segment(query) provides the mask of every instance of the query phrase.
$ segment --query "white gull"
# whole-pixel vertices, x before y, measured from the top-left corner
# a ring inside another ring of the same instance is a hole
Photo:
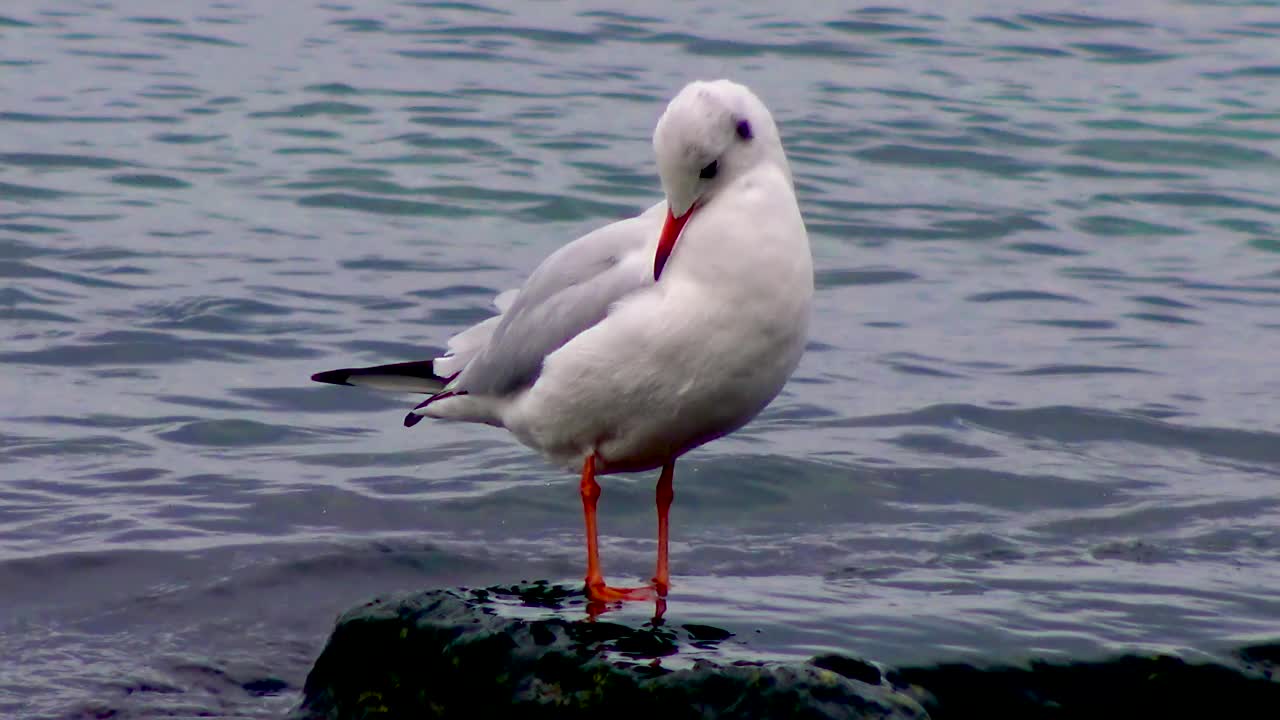
[[[404,420],[408,427],[427,417],[483,423],[502,427],[553,462],[580,469],[588,551],[586,594],[593,603],[666,596],[668,588],[668,520],[675,460],[685,452],[741,428],[774,399],[796,367],[805,346],[813,288],[812,257],[778,130],[768,109],[748,88],[726,80],[689,83],[669,104],[656,126],[653,142],[665,199],[638,216],[607,225],[571,242],[543,260],[520,289],[501,294],[495,302],[500,313],[450,339],[447,355],[431,360],[317,373],[313,381],[430,393]],[[651,582],[641,589],[606,586],[599,564],[596,525],[597,475],[659,469],[657,570]]]

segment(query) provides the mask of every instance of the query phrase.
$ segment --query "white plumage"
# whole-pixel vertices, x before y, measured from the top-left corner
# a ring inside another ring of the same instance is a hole
[[[509,429],[520,441],[557,463],[583,469],[584,503],[595,474],[663,468],[666,483],[675,459],[686,451],[739,428],[761,411],[779,392],[798,363],[805,344],[813,287],[812,259],[789,168],[774,121],[762,102],[744,86],[724,80],[690,83],[670,103],[654,129],[654,146],[665,199],[638,216],[605,226],[566,245],[543,261],[519,290],[502,294],[495,302],[500,313],[451,339],[448,354],[433,361],[318,374],[317,381],[416,389],[433,395],[406,418],[407,426],[422,416],[485,423]],[[661,540],[658,595],[665,594],[665,535]],[[587,509],[589,534],[594,531],[594,498]]]

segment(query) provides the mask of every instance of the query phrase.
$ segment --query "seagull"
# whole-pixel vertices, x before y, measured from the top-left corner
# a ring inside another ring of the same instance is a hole
[[[312,381],[429,394],[403,421],[410,428],[426,417],[486,424],[504,428],[552,462],[580,472],[587,550],[585,593],[590,604],[666,598],[670,584],[668,544],[675,461],[686,452],[743,427],[778,395],[800,360],[806,342],[814,284],[812,255],[778,130],[769,110],[748,87],[726,80],[690,82],[672,99],[657,123],[652,138],[664,199],[637,216],[601,227],[565,245],[542,261],[520,288],[500,294],[493,302],[499,313],[452,337],[442,358],[336,370],[313,374]],[[657,553],[655,574],[647,586],[628,588],[607,586],[600,566],[596,514],[600,475],[657,470]]]

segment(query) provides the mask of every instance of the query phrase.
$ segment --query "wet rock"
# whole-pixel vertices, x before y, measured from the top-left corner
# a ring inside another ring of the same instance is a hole
[[[1280,683],[1275,680],[1277,645],[1259,645],[1239,651],[1240,668],[1217,663],[1192,663],[1170,655],[1127,655],[1099,662],[1032,662],[1023,667],[1002,666],[976,667],[959,663],[887,672],[888,680],[919,698],[934,720],[982,717],[1008,717],[1028,720],[1074,718],[1097,720],[1104,718],[1235,718],[1280,716]]]
[[[832,656],[814,663],[729,663],[703,659],[676,670],[665,668],[662,660],[682,653],[703,654],[733,634],[704,624],[673,628],[657,620],[638,628],[584,616],[580,592],[543,582],[482,590],[440,590],[375,600],[345,613],[307,679],[303,699],[294,718],[354,719],[377,718],[467,718],[496,717],[543,718],[658,717],[664,720],[719,718],[927,718],[918,703],[891,687],[873,665]],[[574,613],[549,612],[577,604]]]
[[[1280,683],[1280,642],[1250,646],[1242,649],[1238,654],[1245,668],[1274,682]]]
[[[1029,662],[1020,666],[951,664],[894,669],[839,655],[822,655],[802,664],[731,662],[733,632],[706,625],[671,626],[658,620],[637,627],[608,621],[608,614],[590,621],[580,591],[541,582],[480,590],[441,590],[379,599],[345,613],[309,676],[294,719],[445,718],[656,718],[666,720],[729,718],[1022,718],[1183,718],[1272,717],[1280,706],[1280,642],[1240,649],[1223,663],[1191,662],[1169,655],[1127,655],[1100,661]]]

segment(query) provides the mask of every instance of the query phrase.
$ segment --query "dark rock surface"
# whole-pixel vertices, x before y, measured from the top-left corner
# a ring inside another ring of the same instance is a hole
[[[1280,645],[1261,645],[1241,650],[1236,666],[1191,663],[1169,656],[1127,656],[1100,663],[1049,663],[981,668],[959,664],[883,671],[873,663],[836,655],[819,656],[806,663],[729,662],[716,649],[733,634],[718,628],[696,625],[670,626],[657,619],[638,628],[587,616],[580,591],[541,582],[508,587],[439,590],[377,599],[345,613],[309,675],[295,719],[436,718],[518,717],[522,718],[659,717],[663,720],[691,718],[968,718],[981,717],[1058,718],[1150,717],[1154,718],[1280,716]]]
[[[1128,655],[1106,661],[1061,663],[1033,662],[1026,667],[997,666],[980,668],[961,664],[946,664],[923,668],[909,668],[888,672],[887,679],[896,685],[917,689],[918,696],[934,720],[954,718],[1081,718],[1092,720],[1111,718],[1137,719],[1280,717],[1280,644],[1246,648],[1240,652],[1240,668],[1208,663],[1190,663],[1169,655],[1142,656]],[[1256,654],[1256,666],[1248,657]]]
[[[691,718],[926,718],[918,703],[884,684],[877,668],[860,664],[856,678],[817,664],[786,665],[697,661],[692,668],[670,671],[661,667],[661,659],[684,649],[707,649],[730,636],[725,630],[693,625],[675,629],[656,622],[635,628],[603,620],[569,619],[554,615],[527,621],[500,611],[513,605],[554,609],[575,600],[583,616],[580,591],[543,584],[481,590],[440,590],[376,600],[345,613],[306,682],[303,702],[294,715],[300,718],[473,718],[496,717],[543,718],[660,717],[664,720]]]

